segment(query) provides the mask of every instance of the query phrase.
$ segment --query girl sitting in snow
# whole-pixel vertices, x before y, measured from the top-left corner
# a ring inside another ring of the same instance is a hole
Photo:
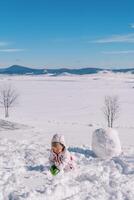
[[[70,153],[67,149],[65,143],[64,136],[62,135],[55,134],[52,139],[51,144],[51,148],[50,155],[49,159],[51,167],[50,168],[51,173],[54,175],[56,175],[58,172],[63,171],[69,171],[73,169],[74,169],[74,162],[73,158]]]

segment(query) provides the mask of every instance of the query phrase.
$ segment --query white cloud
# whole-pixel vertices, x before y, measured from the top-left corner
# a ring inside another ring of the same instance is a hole
[[[12,49],[0,49],[0,52],[10,52],[8,53],[13,52],[20,52],[25,50],[23,49],[16,49],[10,48]]]
[[[133,28],[134,28],[134,24],[130,24],[130,27]]]
[[[134,50],[128,50],[124,51],[104,51],[101,53],[106,54],[134,54]]]
[[[6,46],[10,43],[0,41],[0,46]]]
[[[103,38],[97,39],[99,40],[92,41],[90,42],[97,43],[120,43],[118,42],[125,43],[134,43],[134,34],[128,34],[124,35],[113,35],[109,37]]]

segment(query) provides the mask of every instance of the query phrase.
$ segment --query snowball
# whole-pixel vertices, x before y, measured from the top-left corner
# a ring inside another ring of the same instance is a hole
[[[113,157],[118,156],[121,152],[121,146],[120,141],[118,136],[118,132],[114,129],[110,128],[105,129],[101,128],[100,129],[96,129],[93,133],[92,138],[92,149],[96,155],[97,156],[101,158],[107,159],[107,158],[109,159]]]

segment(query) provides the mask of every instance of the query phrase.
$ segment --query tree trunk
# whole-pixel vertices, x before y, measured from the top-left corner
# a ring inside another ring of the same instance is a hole
[[[9,114],[8,107],[5,107],[5,118],[8,118],[9,116]]]

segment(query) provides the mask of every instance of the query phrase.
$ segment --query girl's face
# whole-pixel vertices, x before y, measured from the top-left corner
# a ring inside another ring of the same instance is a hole
[[[61,143],[55,142],[53,144],[52,142],[52,147],[53,153],[54,151],[57,155],[58,154],[63,151],[63,147],[64,149],[63,145],[59,144]]]

